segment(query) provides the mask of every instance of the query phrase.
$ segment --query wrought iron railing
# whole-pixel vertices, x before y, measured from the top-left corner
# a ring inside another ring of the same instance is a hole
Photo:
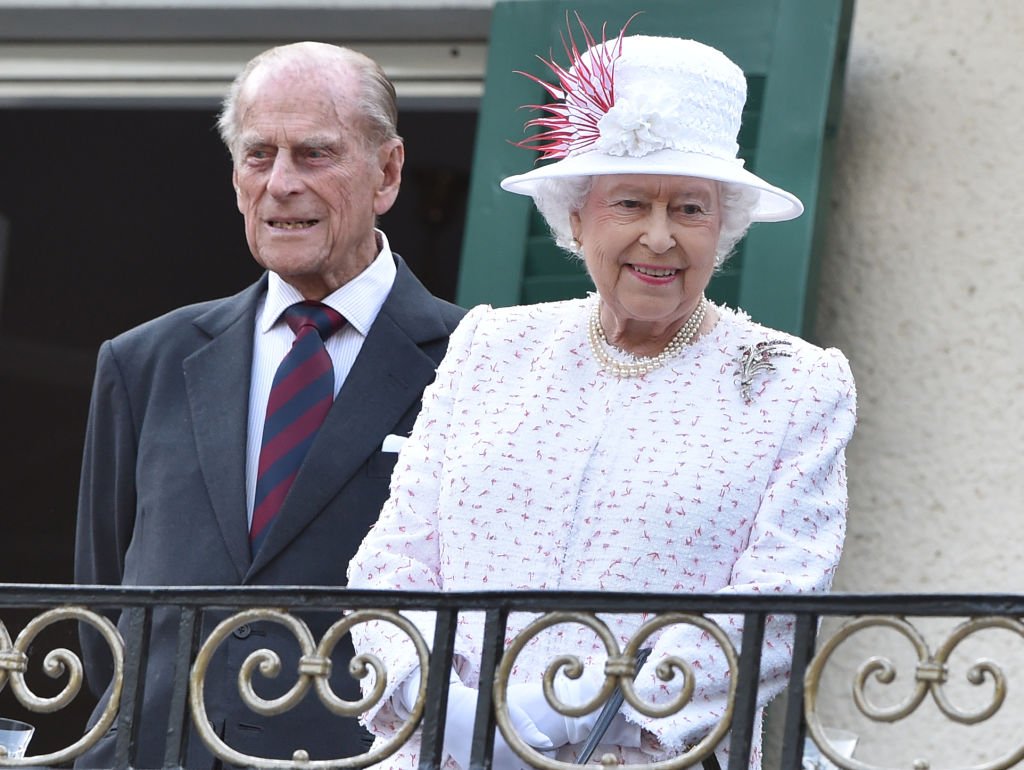
[[[118,732],[112,768],[139,767],[133,754],[140,716],[138,707],[154,610],[178,612],[177,656],[166,733],[165,768],[183,766],[189,732],[225,764],[280,770],[366,767],[381,760],[421,727],[421,768],[441,767],[444,709],[425,706],[445,703],[459,612],[484,612],[486,617],[480,680],[494,687],[481,687],[471,761],[474,767],[489,768],[496,724],[527,764],[552,770],[570,767],[533,750],[514,734],[503,697],[516,656],[531,634],[558,622],[587,624],[608,648],[602,700],[616,690],[639,711],[645,707],[630,692],[637,654],[649,636],[668,624],[695,624],[719,642],[730,668],[731,688],[726,711],[710,735],[676,758],[643,766],[648,770],[675,770],[702,764],[725,733],[730,731],[730,770],[746,769],[751,747],[765,618],[787,614],[794,619],[790,689],[782,732],[782,768],[800,768],[807,736],[835,766],[849,770],[875,770],[879,767],[841,754],[827,739],[818,708],[822,675],[840,644],[869,629],[890,629],[908,640],[915,653],[912,695],[895,704],[877,706],[867,694],[868,681],[885,684],[893,680],[896,666],[884,656],[871,656],[858,667],[850,685],[859,713],[877,722],[896,722],[912,714],[929,695],[945,717],[958,724],[975,724],[993,717],[1003,705],[1009,685],[1000,662],[980,658],[964,672],[967,682],[992,688],[988,704],[971,711],[957,708],[946,694],[951,655],[968,637],[991,628],[1007,631],[1024,640],[1024,595],[880,595],[766,596],[654,595],[550,592],[441,594],[357,591],[322,588],[113,588],[0,584],[0,692],[8,686],[23,709],[39,714],[59,712],[81,695],[84,675],[79,655],[69,649],[37,650],[39,633],[58,623],[90,626],[105,641],[114,662],[111,698],[96,724],[78,739],[54,751],[17,758],[0,755],[0,766],[68,766],[115,724]],[[372,707],[383,694],[387,673],[379,659],[365,655],[354,658],[349,669],[356,678],[372,674],[377,685],[360,699],[348,702],[332,691],[329,681],[331,653],[355,626],[369,621],[394,624],[415,644],[423,676],[417,701],[404,727],[391,741],[356,756],[311,760],[299,745],[289,760],[241,754],[212,730],[205,711],[204,684],[216,649],[232,632],[256,622],[277,623],[290,631],[302,651],[295,671],[279,672],[295,681],[284,695],[267,701],[252,689],[253,676],[273,674],[280,661],[274,650],[261,650],[247,657],[239,672],[239,698],[255,713],[272,719],[314,692],[324,706],[324,720],[353,717]],[[621,650],[601,618],[608,615],[643,612],[649,619]],[[914,622],[925,617],[958,618],[961,623],[933,652]],[[671,708],[686,709],[687,662],[671,659],[658,668],[666,682],[677,676],[681,693]],[[26,682],[26,673],[34,665],[62,684],[59,694],[39,697]],[[741,654],[711,617],[743,616]],[[1004,770],[1024,761],[1024,744],[976,767],[980,770]],[[416,610],[436,613],[433,639],[425,639],[403,613]],[[333,613],[337,620],[316,640],[302,616],[312,611]],[[531,613],[537,618],[506,647],[504,641],[510,613]],[[16,634],[4,617],[16,611],[32,617]],[[818,621],[830,617],[844,620],[837,629],[821,636]],[[122,635],[103,613],[123,611]],[[200,632],[213,612],[219,620],[210,633]],[[552,662],[548,676],[566,660]],[[914,766],[930,766],[925,757]]]

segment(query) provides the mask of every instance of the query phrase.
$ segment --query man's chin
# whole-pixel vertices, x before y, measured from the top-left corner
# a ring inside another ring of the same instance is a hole
[[[301,241],[297,240],[287,244],[261,244],[256,254],[256,261],[265,268],[279,274],[286,279],[290,276],[296,277],[316,271],[317,267],[321,261],[320,256],[322,250],[321,245],[310,240]]]

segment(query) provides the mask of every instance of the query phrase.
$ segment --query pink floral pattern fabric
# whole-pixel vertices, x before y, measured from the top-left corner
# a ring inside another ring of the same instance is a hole
[[[475,307],[456,330],[412,435],[401,451],[388,503],[350,566],[351,587],[442,591],[577,590],[688,593],[798,593],[828,591],[841,555],[847,502],[844,451],[855,425],[855,387],[844,355],[759,326],[741,313],[720,307],[716,327],[660,370],[639,378],[618,378],[600,369],[587,346],[586,325],[593,298],[502,309]],[[717,722],[725,706],[729,671],[716,643],[699,629],[683,624],[661,630],[635,688],[646,701],[666,703],[679,688],[654,678],[655,663],[672,654],[692,663],[697,680],[693,701],[675,716],[652,720],[625,706],[625,716],[645,730],[642,748],[601,747],[631,764],[666,758],[700,739]],[[556,655],[578,654],[590,676],[601,676],[606,651],[590,629],[563,623],[533,638],[518,658],[512,681],[536,681]],[[378,655],[388,667],[390,692],[415,666],[411,647],[392,626],[374,623],[354,630],[357,649]],[[764,704],[785,686],[791,652],[792,618],[780,615],[766,624],[759,703]],[[746,404],[735,376],[742,347],[768,339],[789,341],[790,356],[774,360],[775,371],[759,372]],[[467,685],[478,686],[483,620],[481,613],[462,613],[456,645],[459,675]],[[401,722],[389,701],[367,715],[368,726],[379,735],[391,735]],[[603,617],[623,647],[645,615]],[[408,770],[418,765],[417,739],[380,766]],[[716,616],[739,649],[741,619]],[[521,613],[509,618],[508,640],[537,616]],[[416,620],[431,641],[431,616],[413,613]],[[751,767],[760,767],[760,728]],[[573,760],[572,747],[565,747],[558,758]]]

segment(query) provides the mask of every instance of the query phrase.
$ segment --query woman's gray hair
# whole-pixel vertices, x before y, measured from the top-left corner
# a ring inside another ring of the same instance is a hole
[[[397,130],[397,101],[394,87],[378,63],[369,57],[351,49],[323,43],[306,41],[271,48],[254,57],[234,79],[223,101],[217,124],[219,134],[234,158],[241,128],[240,102],[247,79],[262,65],[275,62],[307,62],[321,68],[328,66],[352,66],[359,72],[361,83],[360,97],[356,109],[363,121],[364,137],[369,147],[375,148],[392,139],[400,139]]]
[[[594,177],[590,176],[548,178],[540,182],[533,196],[535,204],[547,223],[557,245],[577,257],[579,253],[573,242],[570,218],[571,213],[582,208],[593,186]],[[736,245],[749,230],[752,215],[758,201],[758,192],[749,186],[719,181],[721,212],[721,229],[716,250],[716,267],[720,267],[732,254]]]

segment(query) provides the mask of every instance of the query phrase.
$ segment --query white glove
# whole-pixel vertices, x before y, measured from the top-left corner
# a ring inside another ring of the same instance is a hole
[[[400,718],[407,719],[415,705],[420,685],[421,671],[418,665],[397,687],[392,698],[392,705]],[[453,669],[450,674],[450,681],[459,681]]]
[[[507,696],[510,707],[516,706],[525,713],[540,732],[546,736],[553,747],[581,743],[590,735],[602,709],[602,703],[590,713],[580,717],[567,717],[555,711],[546,700],[541,681],[510,685]],[[591,700],[599,691],[602,679],[585,676],[575,680],[560,676],[555,679],[555,694],[565,706],[579,706]],[[602,744],[618,745],[635,748],[640,746],[641,730],[640,725],[630,724],[620,712],[613,720],[601,741]]]
[[[478,691],[468,687],[459,682],[452,682],[449,687],[447,715],[443,749],[463,768],[468,768],[476,714]],[[553,747],[545,735],[536,728],[530,718],[522,710],[509,703],[509,714],[514,730],[528,744],[539,749],[549,749]],[[492,763],[493,770],[530,770],[530,766],[511,750],[500,731],[496,729]]]
[[[463,768],[468,768],[476,717],[478,691],[463,684],[453,670],[450,677],[443,749]],[[518,735],[528,744],[539,749],[550,749],[554,747],[546,736],[538,730],[528,715],[516,705],[509,703],[509,716]],[[415,702],[420,680],[420,671],[418,667],[398,687],[392,702],[400,717],[407,718]],[[492,763],[493,770],[531,770],[528,766],[511,750],[500,731],[496,729]]]

